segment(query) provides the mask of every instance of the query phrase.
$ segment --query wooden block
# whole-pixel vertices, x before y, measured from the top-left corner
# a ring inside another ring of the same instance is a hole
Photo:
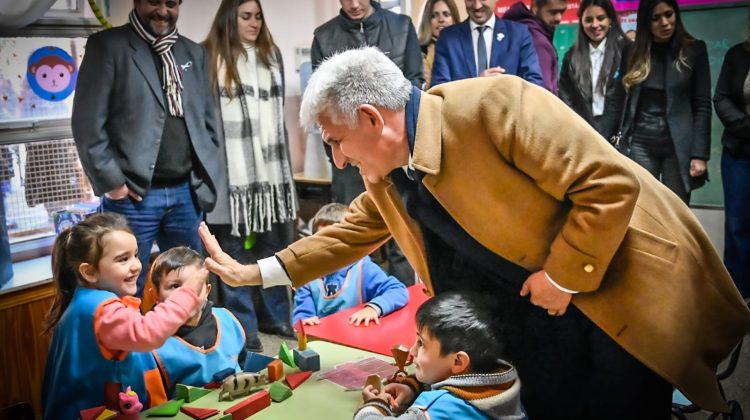
[[[284,376],[284,371],[283,364],[281,360],[276,359],[267,365],[268,374],[269,382],[274,382],[280,379]]]
[[[303,371],[301,372],[287,374],[285,379],[290,388],[293,390],[295,389],[304,382],[312,375],[312,371]]]
[[[263,390],[253,394],[245,400],[225,410],[223,414],[232,414],[232,420],[243,420],[269,406],[271,402],[270,395],[267,391]]]
[[[205,389],[203,388],[190,386],[182,384],[176,384],[176,393],[175,398],[184,400],[189,403],[193,402],[211,392],[209,389]]]
[[[213,381],[204,385],[203,388],[208,389],[217,389],[221,387],[221,384]]]
[[[227,368],[215,373],[212,378],[213,381],[218,383],[222,383],[225,378],[235,373],[235,370],[232,368]]]
[[[271,357],[257,353],[248,352],[246,356],[243,368],[243,371],[248,372],[258,372],[267,367],[267,365],[276,359]]]
[[[287,345],[285,341],[282,341],[279,352],[279,359],[292,368],[296,368],[295,359]]]
[[[171,400],[166,403],[156,407],[152,408],[145,413],[147,417],[172,417],[176,416],[179,412],[181,407],[184,403],[185,400],[179,399],[177,400]]]
[[[298,343],[298,348],[301,350],[305,350],[307,347],[307,338],[302,320],[302,319],[297,321],[294,327],[297,333]]]
[[[300,351],[299,349],[294,349],[294,359],[296,363],[300,370],[305,371],[316,371],[320,370],[320,359],[319,354],[309,347],[308,349]]]
[[[364,385],[365,387],[369,385],[372,385],[375,390],[379,391],[383,390],[382,389],[382,379],[379,375],[375,374],[373,374],[368,376]]]
[[[219,410],[210,408],[204,408],[181,406],[180,411],[196,420],[203,420],[213,416],[219,413]]]
[[[118,412],[104,408],[106,409],[95,419],[97,420],[109,420],[114,419],[118,416]]]
[[[105,403],[105,407],[110,410],[117,411],[119,410],[119,395],[122,391],[122,384],[106,381],[104,387]]]
[[[98,418],[106,408],[105,406],[100,406],[92,408],[83,410],[80,411],[79,416],[80,420],[94,420]]]
[[[281,402],[292,396],[292,390],[281,382],[274,382],[271,386],[269,390],[270,396],[273,401],[277,402]]]

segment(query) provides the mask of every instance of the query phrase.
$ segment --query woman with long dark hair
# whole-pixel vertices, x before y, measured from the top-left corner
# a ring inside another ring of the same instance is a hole
[[[607,111],[605,133],[611,135],[619,133],[621,138],[621,149],[679,196],[685,203],[689,203],[691,191],[703,185],[707,178],[706,163],[710,156],[710,139],[711,106],[709,65],[706,44],[690,35],[683,26],[677,0],[641,0],[637,14],[636,40],[623,56],[621,68],[622,83],[618,83],[616,93],[608,98]]]
[[[297,202],[292,176],[286,127],[284,121],[284,73],[281,55],[273,40],[258,0],[223,0],[205,42],[210,64],[210,80],[217,95],[222,117],[227,176],[218,187],[217,207],[207,215],[207,220],[225,251],[236,259],[250,264],[272,255],[293,241],[293,223],[296,218]],[[286,287],[280,286],[263,289],[259,287],[232,288],[218,280],[217,285],[219,303],[234,313],[246,330],[246,348],[255,352],[262,349],[258,336],[258,330],[292,337],[290,303]]]
[[[432,68],[434,56],[435,45],[440,32],[443,28],[452,25],[458,21],[459,17],[459,12],[454,0],[427,0],[424,6],[419,26],[419,31],[418,36],[423,57],[425,82],[424,87],[426,89],[430,87]]]
[[[560,76],[559,95],[563,101],[597,130],[601,133],[601,119],[605,112],[606,97],[613,93],[622,55],[623,48],[630,42],[621,29],[616,12],[610,0],[583,0],[578,8],[579,28],[576,44],[565,54]]]
[[[725,235],[724,262],[740,292],[746,298],[750,298],[750,267],[747,262],[750,258],[750,35],[745,42],[733,46],[727,53],[717,82],[714,99],[716,112],[724,127],[722,138],[723,149],[721,164],[725,210]],[[750,32],[750,19],[748,28]]]

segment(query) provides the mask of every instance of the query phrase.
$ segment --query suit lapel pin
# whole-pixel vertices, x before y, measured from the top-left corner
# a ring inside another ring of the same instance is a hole
[[[181,64],[180,66],[183,72],[187,70],[188,68],[192,67],[192,61],[189,61],[184,64]]]
[[[496,38],[498,42],[502,42],[505,36],[504,33],[500,33],[502,32],[498,33],[497,32]]]

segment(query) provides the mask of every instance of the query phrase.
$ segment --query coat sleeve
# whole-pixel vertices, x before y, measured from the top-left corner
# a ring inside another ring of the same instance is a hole
[[[697,41],[693,44],[696,51],[696,56],[693,69],[691,88],[691,98],[693,118],[693,139],[691,151],[691,157],[706,160],[710,159],[711,129],[711,120],[712,116],[711,101],[711,88],[710,73],[706,43],[702,41]]]
[[[434,59],[432,67],[431,80],[431,87],[454,80],[453,79],[450,69],[450,35],[446,36],[444,36],[438,38],[435,46]]]
[[[314,72],[324,59],[322,51],[317,36],[314,36],[311,47],[311,63]]]
[[[299,287],[314,279],[335,272],[364,258],[392,237],[377,208],[366,192],[353,201],[343,222],[326,227],[320,230],[314,235],[301,239],[276,254],[288,273],[294,287]]]
[[[388,275],[376,264],[368,257],[364,258],[362,270],[362,277],[363,301],[377,305],[382,311],[381,316],[385,316],[392,312],[405,306],[408,301],[408,293],[404,284],[396,278]]]
[[[726,130],[735,136],[742,139],[747,142],[750,141],[750,117],[733,99],[731,88],[731,82],[734,77],[740,77],[739,70],[736,68],[739,56],[743,51],[734,46],[727,54],[723,63],[717,83],[713,100],[717,115],[723,124]]]
[[[416,32],[411,20],[409,18],[406,44],[403,74],[412,84],[419,89],[421,89],[424,83],[424,65],[420,48]]]
[[[528,29],[525,26],[517,32],[520,36],[519,63],[519,72],[518,76],[529,82],[533,83],[540,86],[544,86],[544,81],[540,67],[539,60],[532,38]]]
[[[317,315],[316,306],[311,294],[310,284],[307,284],[295,290],[294,298],[293,321],[293,325],[297,322]]]
[[[95,34],[90,37],[86,45],[86,52],[79,70],[72,110],[71,127],[81,164],[93,187],[95,194],[100,196],[126,183],[126,178],[113,152],[106,127],[109,116],[108,112],[110,100],[113,94],[116,66],[112,52],[114,47],[105,45],[106,41],[101,35]]]
[[[627,74],[628,68],[628,57],[633,45],[629,44],[623,48],[619,69],[613,78],[613,88],[611,94],[607,95],[605,99],[605,108],[606,112],[603,115],[601,125],[603,138],[609,139],[616,134],[620,128],[620,123],[623,117],[623,113],[627,113],[627,102],[628,96],[623,81],[623,77]]]
[[[551,243],[543,268],[558,284],[568,289],[584,292],[596,290],[599,286],[607,268],[625,236],[632,216],[640,189],[639,181],[630,169],[631,161],[618,153],[591,127],[560,102],[555,96],[540,88],[519,81],[507,84],[506,92],[487,91],[478,109],[483,128],[506,161],[531,179],[544,192],[560,202],[567,210],[563,223]]]

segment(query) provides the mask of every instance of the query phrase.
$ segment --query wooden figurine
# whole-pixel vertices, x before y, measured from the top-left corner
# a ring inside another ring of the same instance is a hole
[[[295,329],[297,333],[298,343],[298,350],[302,351],[306,350],[307,346],[307,339],[302,320],[300,318],[295,325]]]
[[[245,400],[225,410],[223,414],[232,414],[232,420],[243,420],[271,405],[270,395],[267,391],[263,390],[254,394]]]
[[[246,372],[240,372],[226,378],[222,384],[222,385],[218,400],[222,401],[226,398],[231,401],[236,397],[250,393],[254,387],[264,385],[269,383],[269,377],[265,374],[261,374]]]
[[[400,376],[407,376],[407,371],[406,373],[405,367],[411,365],[412,363],[411,357],[409,353],[409,349],[402,344],[398,344],[393,346],[391,350],[393,356],[395,361],[394,365],[398,368],[397,373],[396,371],[390,380],[394,380]]]

